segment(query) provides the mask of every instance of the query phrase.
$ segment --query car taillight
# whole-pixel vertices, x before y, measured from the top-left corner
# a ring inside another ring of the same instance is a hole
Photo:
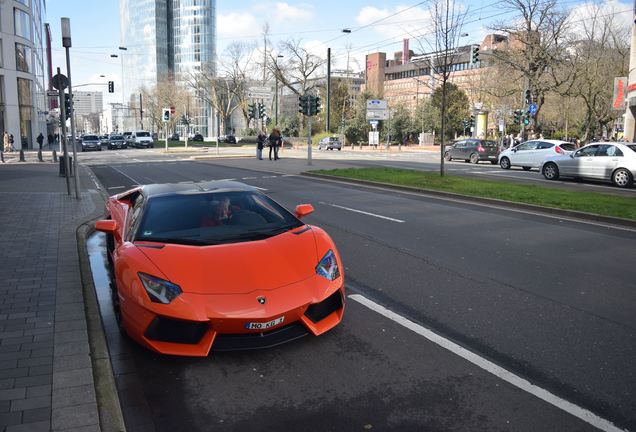
[[[564,152],[559,146],[555,146],[554,148],[556,153],[559,154],[564,154]]]
[[[477,149],[479,153],[480,152],[485,152],[485,150],[483,146],[479,145]]]

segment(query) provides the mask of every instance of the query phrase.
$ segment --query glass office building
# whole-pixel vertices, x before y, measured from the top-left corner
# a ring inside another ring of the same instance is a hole
[[[122,59],[124,103],[133,106],[142,87],[150,88],[165,79],[179,79],[186,74],[207,68],[214,68],[216,56],[216,0],[120,0],[121,37],[123,49],[118,51]],[[192,130],[208,137],[214,134],[214,117],[212,108],[193,94],[189,106]]]
[[[45,54],[43,44],[45,4],[44,0],[2,0],[0,4],[0,135],[5,131],[14,136],[14,148],[19,149],[38,148],[34,138],[40,133],[47,136],[47,121],[48,113],[45,104],[44,69]]]

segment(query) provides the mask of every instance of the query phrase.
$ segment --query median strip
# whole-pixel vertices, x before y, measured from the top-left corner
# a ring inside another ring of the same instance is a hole
[[[580,191],[572,191],[532,185],[526,185],[506,183],[448,175],[442,177],[437,173],[402,169],[378,167],[310,171],[310,174],[377,184],[413,188],[424,191],[444,192],[461,196],[474,197],[525,204],[547,208],[619,218],[631,223],[636,222],[636,200],[631,197],[624,197],[596,192]]]

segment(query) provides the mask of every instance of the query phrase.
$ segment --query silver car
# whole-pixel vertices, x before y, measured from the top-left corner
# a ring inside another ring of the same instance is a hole
[[[499,165],[504,169],[508,169],[514,166],[520,166],[525,170],[529,170],[532,168],[539,168],[547,157],[557,155],[566,155],[575,150],[576,146],[574,144],[558,140],[539,139],[537,140],[530,140],[517,145],[517,146],[502,151],[499,155]]]
[[[579,149],[571,154],[562,156],[553,156],[546,159],[542,165],[541,172],[547,180],[556,180],[561,176],[609,181],[620,187],[626,188],[632,186],[636,172],[636,143],[626,143],[604,142],[590,144]]]
[[[332,150],[336,149],[340,151],[342,147],[341,141],[340,141],[339,137],[335,137],[333,136],[331,137],[326,137],[320,140],[318,144],[318,150],[326,149],[328,150]]]

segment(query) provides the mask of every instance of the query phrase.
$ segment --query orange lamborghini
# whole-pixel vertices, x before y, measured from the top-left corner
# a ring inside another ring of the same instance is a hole
[[[107,233],[108,254],[114,270],[113,307],[120,329],[141,344],[160,353],[189,356],[207,356],[210,350],[233,350],[271,347],[310,334],[317,336],[333,328],[342,320],[344,309],[344,278],[342,262],[332,239],[320,228],[299,221],[314,210],[310,204],[297,205],[294,215],[264,194],[245,184],[227,181],[212,181],[207,183],[145,185],[109,198],[106,205],[107,219],[96,222],[96,229]]]

